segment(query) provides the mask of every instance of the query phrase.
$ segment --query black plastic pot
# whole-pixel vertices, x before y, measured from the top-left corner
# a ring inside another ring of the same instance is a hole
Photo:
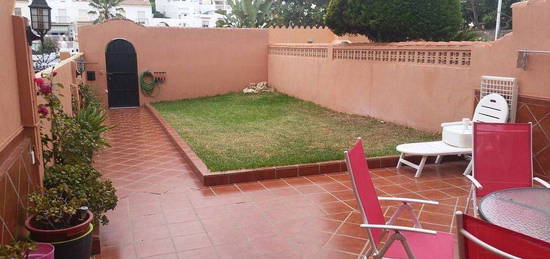
[[[52,244],[55,248],[55,259],[89,259],[91,256],[92,234],[93,229],[93,225],[89,223],[89,231],[83,235],[79,237],[67,241],[53,242]]]

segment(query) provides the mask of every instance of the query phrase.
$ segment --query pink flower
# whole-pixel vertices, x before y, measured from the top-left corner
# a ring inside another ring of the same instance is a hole
[[[41,83],[43,84],[40,84],[39,90],[42,94],[47,95],[51,93],[52,93],[52,86],[50,84],[46,83]]]
[[[44,83],[44,79],[42,78],[35,78],[33,79],[36,84],[39,85],[43,84]]]
[[[39,105],[38,109],[38,113],[43,116],[47,116],[49,114],[49,110],[48,107],[47,107],[44,105]]]

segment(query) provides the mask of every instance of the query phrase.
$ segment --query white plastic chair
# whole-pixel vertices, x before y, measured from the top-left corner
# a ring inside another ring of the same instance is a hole
[[[480,100],[480,101],[476,107],[472,120],[466,118],[462,121],[456,122],[442,123],[441,126],[443,127],[442,134],[442,140],[447,144],[458,147],[471,148],[472,146],[472,122],[501,123],[506,122],[508,115],[508,105],[504,97],[498,94],[490,94]]]

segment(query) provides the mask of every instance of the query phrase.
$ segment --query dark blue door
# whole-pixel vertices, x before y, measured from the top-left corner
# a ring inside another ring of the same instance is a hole
[[[109,107],[134,107],[139,106],[139,94],[137,68],[137,56],[133,45],[128,41],[120,39],[117,39],[110,42],[106,50],[107,83],[108,91],[108,99]]]

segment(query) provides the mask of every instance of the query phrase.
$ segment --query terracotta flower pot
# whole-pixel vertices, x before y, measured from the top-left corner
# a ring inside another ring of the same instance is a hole
[[[30,231],[31,239],[35,241],[41,242],[45,242],[49,243],[56,242],[65,241],[73,239],[83,235],[89,231],[89,226],[93,219],[93,214],[89,211],[87,211],[88,216],[87,220],[75,226],[67,228],[62,229],[46,230],[37,228],[32,216],[26,219],[25,223],[25,227]]]

